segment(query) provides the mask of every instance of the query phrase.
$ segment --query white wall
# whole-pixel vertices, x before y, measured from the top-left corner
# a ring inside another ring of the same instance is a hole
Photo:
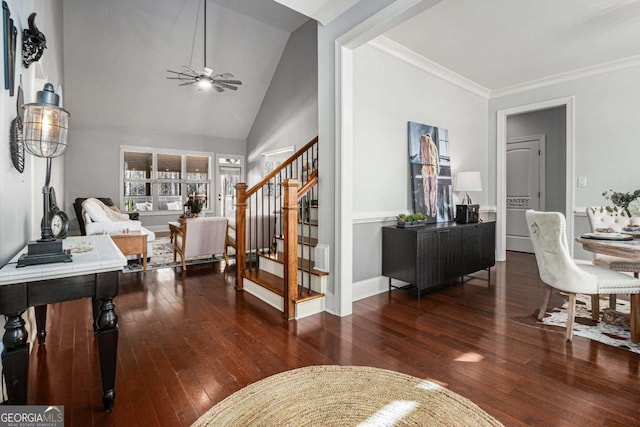
[[[545,134],[545,164],[546,168],[545,185],[545,210],[552,211],[565,212],[566,204],[566,107],[558,107],[549,109],[515,115],[507,118],[507,138],[524,137]]]
[[[16,46],[15,85],[16,90],[13,96],[9,96],[9,91],[0,86],[0,145],[4,150],[0,158],[0,233],[2,240],[0,247],[0,266],[7,262],[26,245],[27,241],[40,237],[40,221],[43,215],[42,196],[41,192],[45,177],[46,161],[25,153],[25,168],[22,175],[15,169],[10,158],[9,145],[9,129],[11,121],[16,117],[16,96],[21,74],[23,86],[25,103],[35,102],[36,91],[42,90],[42,82],[49,81],[57,88],[63,84],[62,8],[61,0],[6,0],[18,33]],[[22,29],[28,27],[28,17],[33,12],[37,13],[35,24],[47,37],[47,48],[39,61],[30,65],[28,69],[23,69],[21,57]],[[63,181],[65,160],[66,155],[53,160],[51,182],[60,200],[64,196],[65,190]],[[29,341],[33,342],[35,323],[33,308],[23,315],[29,335]],[[4,326],[4,316],[0,320],[0,331]],[[0,67],[0,81],[4,82],[2,68]],[[0,352],[4,349],[0,341]]]
[[[247,139],[247,181],[250,187],[262,178],[262,153],[273,151],[279,148],[295,146],[296,151],[318,134],[318,88],[317,45],[317,23],[310,19],[307,23],[291,34],[275,73]]]
[[[401,212],[412,211],[411,189],[407,133],[407,121],[413,121],[449,129],[452,173],[464,170],[480,170],[486,183],[488,166],[487,117],[488,100],[453,85],[370,46],[364,46],[354,50],[354,138],[353,191],[354,240],[353,263],[353,282],[381,276],[381,226],[389,224],[389,219]],[[474,200],[484,206],[487,202],[487,191],[474,195]]]
[[[4,90],[0,88],[0,119],[2,123],[0,135],[0,144],[4,151],[0,158],[0,231],[3,240],[0,246],[0,264],[4,264],[26,245],[27,241],[40,236],[40,220],[42,216],[42,196],[41,190],[44,183],[44,171],[46,167],[46,161],[25,153],[25,170],[21,175],[13,166],[9,152],[9,129],[11,120],[17,115],[16,106],[16,96],[10,97],[8,90]],[[63,79],[62,12],[62,0],[6,0],[18,31],[15,87],[17,92],[21,74],[26,103],[35,102],[36,90],[42,90],[42,81],[51,82],[56,88],[64,83]],[[33,12],[37,13],[35,24],[47,37],[47,47],[40,61],[31,65],[28,69],[23,69],[21,57],[22,29],[28,27],[28,17]],[[63,198],[65,190],[63,183],[65,156],[53,160],[51,184],[55,187],[59,199]],[[0,74],[4,74],[0,66]]]

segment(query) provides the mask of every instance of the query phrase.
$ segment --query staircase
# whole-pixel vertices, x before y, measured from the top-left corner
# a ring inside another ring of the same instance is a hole
[[[315,267],[318,232],[317,198],[318,170],[318,141],[317,136],[250,189],[243,183],[236,184],[236,263],[237,267],[236,288],[247,291],[282,312],[286,319],[298,319],[324,311],[328,273]]]

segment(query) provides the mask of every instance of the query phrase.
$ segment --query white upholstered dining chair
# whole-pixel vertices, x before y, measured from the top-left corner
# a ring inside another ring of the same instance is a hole
[[[616,210],[601,206],[591,206],[586,209],[587,215],[592,232],[606,231],[615,232],[619,232],[631,223],[631,219],[625,212]],[[640,272],[640,262],[635,260],[631,259],[600,254],[594,254],[594,258],[593,263],[616,271],[628,272],[633,273],[637,279]]]
[[[640,293],[640,280],[620,272],[615,271],[593,264],[577,264],[570,256],[566,235],[566,224],[564,216],[557,212],[543,212],[528,210],[526,214],[527,223],[541,279],[547,286],[538,317],[539,321],[543,319],[553,288],[568,294],[568,317],[566,327],[566,340],[571,342],[575,311],[576,294],[598,295],[603,294],[633,294]]]
[[[631,219],[624,211],[613,208],[602,206],[591,206],[586,209],[587,216],[590,226],[592,232],[620,232],[625,227],[630,225]],[[634,277],[638,278],[640,273],[640,262],[631,259],[595,253],[593,257],[593,263],[616,271],[633,273]],[[616,306],[616,294],[610,295],[610,309],[615,310]]]

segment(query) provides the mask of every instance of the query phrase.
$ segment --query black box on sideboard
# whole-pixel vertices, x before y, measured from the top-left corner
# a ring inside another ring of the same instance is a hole
[[[475,223],[479,222],[479,205],[475,204],[470,204],[468,205],[456,205],[456,216],[455,221],[460,224]]]

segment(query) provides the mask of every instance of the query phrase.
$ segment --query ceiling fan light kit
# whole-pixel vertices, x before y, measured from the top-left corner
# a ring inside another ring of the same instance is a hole
[[[204,29],[203,33],[204,59],[204,69],[201,71],[197,71],[190,67],[183,65],[181,71],[166,70],[171,73],[166,79],[181,80],[180,86],[188,86],[195,85],[203,90],[208,90],[213,87],[218,92],[223,92],[227,89],[236,91],[242,83],[240,80],[231,80],[235,77],[230,73],[214,74],[213,70],[206,65],[206,37],[207,33],[206,28],[207,15],[206,10],[206,4],[207,0],[203,0],[204,6]]]

